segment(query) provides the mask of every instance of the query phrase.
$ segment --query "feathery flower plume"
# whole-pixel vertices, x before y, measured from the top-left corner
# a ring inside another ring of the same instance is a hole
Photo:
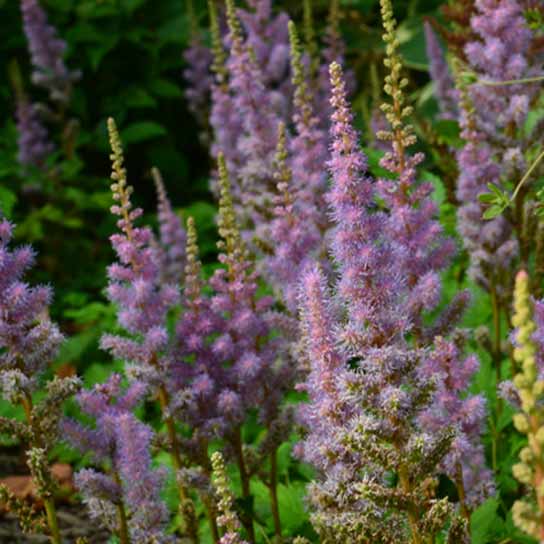
[[[523,194],[517,199],[515,216],[509,218],[502,216],[486,222],[481,219],[483,208],[477,196],[486,191],[489,182],[502,189],[504,180],[519,179],[526,170],[525,158],[528,150],[534,143],[534,134],[527,134],[523,128],[533,99],[540,89],[534,84],[492,85],[496,83],[530,77],[542,71],[530,54],[533,35],[524,17],[522,3],[515,0],[478,0],[475,4],[475,12],[470,21],[475,38],[465,45],[466,59],[478,81],[467,88],[461,88],[461,118],[462,136],[466,142],[465,147],[459,151],[457,159],[460,173],[457,196],[462,205],[458,217],[459,228],[471,257],[471,275],[495,298],[501,308],[508,307],[512,288],[512,268],[518,256],[526,263],[528,245],[514,225],[523,223]]]
[[[15,422],[7,418],[0,418],[0,432],[16,437],[28,446],[27,462],[39,495],[43,499],[52,544],[57,544],[61,542],[53,496],[54,482],[50,472],[47,458],[50,450],[59,439],[58,424],[62,414],[62,403],[78,390],[81,382],[76,378],[55,378],[47,383],[45,396],[36,404],[31,395],[37,390],[40,379],[56,356],[63,338],[56,324],[52,323],[48,315],[52,294],[51,289],[46,286],[31,287],[24,280],[24,274],[34,263],[34,252],[28,245],[13,250],[9,249],[14,227],[4,218],[0,218],[0,395],[7,401],[24,409],[25,422]]]
[[[243,130],[242,123],[242,117],[236,109],[234,99],[229,88],[229,72],[227,68],[227,56],[223,46],[223,40],[221,32],[219,17],[215,0],[208,0],[208,7],[212,40],[213,63],[211,67],[215,77],[214,78],[211,93],[210,125],[213,130],[213,138],[210,151],[212,157],[217,158],[218,154],[223,152],[229,171],[233,176],[237,174],[243,160],[241,151],[238,147],[238,139]]]
[[[228,174],[224,157],[219,155],[219,181],[221,193],[218,223],[221,240],[217,245],[220,251],[219,260],[225,267],[215,271],[209,282],[214,291],[211,301],[212,309],[224,317],[221,333],[212,343],[212,350],[223,364],[223,375],[219,385],[216,402],[218,431],[226,440],[239,469],[242,482],[242,495],[246,500],[250,495],[250,475],[241,440],[241,426],[249,410],[257,410],[259,421],[268,432],[258,455],[275,457],[277,448],[289,431],[289,412],[284,410],[281,405],[285,393],[294,381],[293,368],[285,361],[289,331],[278,330],[280,334],[271,336],[285,321],[272,310],[273,298],[257,296],[258,277],[241,236],[234,210]],[[242,519],[250,540],[254,539],[252,523],[245,515]]]
[[[32,103],[24,96],[17,97],[16,117],[18,136],[18,162],[25,167],[32,166],[43,169],[46,158],[54,151],[54,145],[49,140],[47,128],[43,124],[37,105]]]
[[[208,120],[210,100],[210,94],[213,81],[213,77],[211,71],[211,67],[213,59],[212,51],[203,42],[202,35],[197,22],[192,0],[187,0],[187,9],[191,24],[191,34],[189,46],[183,53],[183,58],[186,63],[186,67],[183,72],[183,76],[187,84],[185,91],[185,96],[190,110],[203,130],[201,137],[206,139],[206,129],[208,124]]]
[[[140,382],[133,382],[126,391],[122,392],[120,374],[112,374],[106,383],[94,385],[93,389],[80,392],[76,398],[83,412],[96,420],[93,428],[84,426],[73,420],[65,420],[64,431],[71,444],[83,453],[91,453],[96,463],[103,466],[104,473],[91,469],[83,469],[77,473],[75,478],[76,486],[82,493],[91,515],[118,536],[123,544],[131,542],[154,543],[170,543],[173,539],[165,534],[168,513],[159,493],[164,481],[162,472],[151,468],[150,444],[153,431],[133,415],[132,410],[146,395],[146,386]]]
[[[241,26],[236,13],[233,0],[227,0],[226,5],[229,30],[228,38],[231,48],[227,66],[230,74],[229,85],[234,105],[234,109],[242,120],[242,131],[237,140],[242,159],[239,169],[231,173],[233,181],[232,192],[237,216],[243,229],[253,231],[258,237],[260,225],[266,224],[274,194],[273,165],[277,128],[279,117],[272,104],[270,95],[265,85],[262,71],[257,63],[257,56],[243,38]]]
[[[536,328],[533,316],[533,306],[529,290],[529,277],[525,271],[520,271],[516,277],[514,295],[514,314],[511,322],[516,329],[516,345],[512,354],[520,372],[514,377],[514,384],[518,392],[520,404],[520,412],[514,416],[513,422],[517,430],[528,437],[528,445],[520,451],[520,462],[512,467],[514,476],[529,489],[532,496],[515,502],[512,508],[514,523],[525,532],[540,541],[544,541],[544,457],[543,453],[544,437],[544,410],[542,404],[544,393],[544,382],[541,377],[537,365],[537,347],[533,339]]]
[[[425,21],[424,26],[427,56],[429,63],[429,69],[431,78],[434,84],[435,95],[438,102],[439,110],[442,118],[447,119],[455,119],[457,116],[457,98],[455,94],[455,86],[444,53],[436,35],[429,21]]]
[[[418,184],[416,167],[423,157],[409,155],[405,149],[415,141],[413,129],[403,121],[412,111],[403,104],[406,81],[400,78],[402,66],[397,53],[396,25],[390,2],[382,0],[382,14],[386,31],[387,54],[386,65],[390,70],[385,89],[393,103],[383,107],[392,129],[382,136],[393,145],[381,163],[398,178],[372,183],[366,174],[366,158],[359,148],[339,64],[331,64],[332,103],[332,155],[329,166],[334,183],[328,195],[335,226],[332,233],[332,251],[340,275],[330,296],[320,273],[310,268],[304,276],[301,300],[304,335],[309,350],[310,372],[306,387],[311,403],[300,412],[309,434],[298,450],[320,470],[318,481],[312,485],[310,496],[314,510],[312,519],[322,538],[335,542],[357,540],[361,542],[390,541],[421,543],[441,532],[449,519],[448,542],[467,542],[466,521],[456,514],[450,502],[434,498],[436,479],[455,450],[456,425],[461,419],[466,435],[470,428],[462,413],[457,382],[447,385],[440,396],[437,389],[445,346],[438,341],[433,355],[431,338],[423,345],[422,315],[437,306],[441,290],[438,275],[454,248],[441,235],[427,184]],[[458,420],[439,429],[426,427],[422,416],[444,408],[446,395],[456,402],[449,408]],[[473,360],[464,367],[465,380],[473,374]],[[483,415],[476,412],[472,416],[478,430]],[[433,356],[441,361],[439,366],[426,361]],[[395,474],[395,484],[387,483],[389,474]],[[469,435],[478,444],[479,432]],[[381,210],[377,206],[377,198],[381,198]]]
[[[48,23],[46,14],[37,0],[21,0],[21,9],[25,34],[27,38],[32,64],[35,70],[32,76],[33,83],[47,89],[53,102],[68,103],[70,95],[72,83],[81,77],[79,72],[68,71],[63,59],[66,49],[66,42],[58,38],[56,29]]]
[[[167,326],[167,318],[170,311],[179,305],[180,297],[177,285],[162,282],[162,261],[160,248],[150,228],[135,226],[134,221],[143,214],[141,208],[133,208],[130,198],[133,190],[127,181],[121,142],[114,120],[110,118],[108,122],[113,170],[111,177],[114,182],[111,187],[116,204],[111,207],[111,212],[119,217],[117,225],[121,232],[109,237],[119,260],[108,268],[109,283],[107,296],[118,308],[118,323],[129,336],[105,334],[101,340],[101,347],[117,358],[126,361],[128,374],[133,378],[145,382],[150,392],[158,398],[168,433],[168,438],[174,469],[179,470],[182,466],[178,435],[170,409],[170,400],[174,384],[171,378],[174,361]],[[196,542],[196,530],[191,502],[183,486],[179,485],[180,503],[189,537]]]
[[[319,246],[322,237],[309,209],[310,204],[306,205],[297,197],[301,194],[293,184],[292,173],[287,161],[288,157],[286,140],[285,125],[281,121],[279,128],[275,173],[278,194],[275,199],[274,216],[269,225],[269,239],[274,241],[274,247],[270,249],[270,254],[266,254],[262,262],[262,273],[280,294],[281,299],[292,314],[296,314],[297,302],[298,282],[306,261],[315,256],[315,248]],[[322,207],[319,212],[324,212]]]
[[[151,171],[155,183],[158,200],[158,216],[160,231],[160,244],[163,251],[162,277],[161,279],[163,283],[177,285],[182,283],[183,279],[185,264],[185,257],[186,235],[181,220],[173,210],[165,188],[163,180],[159,170],[153,167]]]

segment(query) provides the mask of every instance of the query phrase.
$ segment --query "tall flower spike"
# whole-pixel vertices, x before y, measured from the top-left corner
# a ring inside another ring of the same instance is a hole
[[[163,180],[159,170],[153,167],[151,171],[155,183],[158,199],[158,217],[160,229],[160,241],[163,251],[163,271],[162,278],[165,283],[176,285],[182,283],[185,265],[186,232],[179,217],[173,210],[165,188]]]
[[[213,473],[213,483],[218,500],[218,508],[221,515],[218,519],[219,525],[223,527],[226,531],[220,540],[220,544],[247,544],[239,535],[241,527],[238,519],[234,511],[234,500],[231,492],[229,488],[229,483],[226,471],[224,460],[220,452],[214,452],[211,457],[211,461]]]
[[[429,21],[425,21],[424,26],[425,37],[427,58],[429,62],[429,70],[434,86],[435,95],[437,100],[441,117],[445,119],[455,119],[458,113],[457,104],[457,99],[454,87],[454,82],[443,51],[436,35]]]
[[[134,220],[142,214],[141,208],[133,208],[131,201],[132,187],[127,184],[121,141],[113,119],[108,119],[108,125],[112,154],[113,171],[111,176],[114,181],[112,185],[113,198],[117,203],[111,209],[114,214],[120,216],[118,223],[121,233],[113,234],[110,239],[119,260],[108,268],[109,283],[107,291],[109,299],[117,306],[117,319],[120,326],[129,336],[104,334],[101,339],[101,347],[117,358],[126,362],[126,370],[129,377],[146,383],[150,392],[157,397],[167,429],[170,451],[174,467],[177,471],[183,467],[176,427],[170,409],[170,399],[178,383],[172,378],[174,371],[174,359],[167,324],[169,313],[181,302],[178,285],[163,282],[161,275],[161,253],[150,227],[136,227]],[[182,512],[188,537],[197,541],[193,507],[184,487],[181,483],[178,487]]]
[[[329,154],[327,148],[327,134],[325,130],[319,127],[319,118],[314,114],[313,104],[314,100],[312,91],[307,82],[307,76],[302,59],[302,54],[300,42],[295,24],[290,20],[289,25],[289,33],[291,49],[291,69],[293,76],[292,81],[295,88],[294,99],[293,121],[296,129],[296,134],[291,143],[293,179],[295,183],[296,197],[300,202],[301,207],[305,209],[308,221],[312,221],[318,226],[322,233],[328,228],[329,223],[323,211],[325,205],[324,194],[327,188],[326,163]]]
[[[39,110],[36,104],[31,103],[26,96],[21,95],[17,97],[16,116],[18,135],[18,161],[23,167],[33,166],[37,168],[43,169],[47,158],[54,150],[54,145],[49,139],[47,130],[42,121]]]
[[[236,136],[237,145],[242,161],[237,165],[228,160],[229,156],[225,153],[232,182],[232,195],[236,213],[245,237],[260,236],[260,228],[266,228],[274,193],[273,172],[273,163],[277,129],[279,118],[278,112],[274,107],[272,97],[265,85],[263,72],[257,62],[255,52],[243,38],[241,25],[238,19],[233,0],[226,0],[228,29],[231,47],[228,65],[230,77],[229,86],[237,116],[242,119],[242,131]]]
[[[238,465],[242,483],[242,497],[247,500],[251,494],[250,479],[245,452],[241,440],[241,426],[249,410],[255,410],[260,424],[268,431],[264,440],[266,447],[263,454],[275,457],[277,448],[289,432],[289,415],[282,407],[284,396],[293,383],[295,368],[287,359],[288,342],[292,339],[291,331],[282,327],[287,322],[271,310],[274,300],[270,297],[258,297],[258,277],[239,231],[229,188],[229,180],[224,158],[220,153],[218,164],[221,195],[218,222],[221,239],[218,245],[220,252],[219,261],[225,266],[216,270],[209,282],[214,291],[211,301],[211,308],[223,317],[222,332],[212,343],[212,351],[220,362],[219,368],[224,374],[218,376],[217,418],[216,422],[217,432],[226,439]],[[249,541],[254,538],[252,519],[245,515],[241,519],[248,533]],[[275,522],[276,535],[282,530]]]
[[[313,81],[317,74],[319,67],[319,49],[315,33],[315,24],[313,14],[313,0],[303,0],[303,31],[305,46],[307,52],[310,60],[310,79]],[[291,48],[293,47],[291,38]]]
[[[46,14],[37,0],[21,0],[21,7],[24,28],[34,70],[32,77],[33,82],[49,91],[50,97],[53,101],[67,103],[70,97],[72,83],[79,78],[79,73],[68,71],[63,59],[67,44],[57,36],[56,29],[48,23]]]
[[[529,290],[529,275],[524,271],[520,271],[516,277],[514,293],[514,314],[511,322],[516,329],[516,346],[513,353],[513,357],[519,368],[519,372],[514,378],[514,383],[517,389],[521,404],[521,412],[515,415],[513,421],[518,431],[528,436],[528,445],[520,451],[520,462],[512,467],[513,474],[519,481],[530,489],[533,496],[515,502],[512,508],[512,513],[515,524],[526,533],[540,541],[544,541],[544,408],[542,402],[544,395],[544,381],[539,375],[536,358],[537,350],[533,337],[536,327],[533,316],[533,306]]]
[[[113,374],[105,384],[96,384],[92,390],[81,391],[76,398],[83,412],[95,420],[94,428],[90,428],[72,420],[67,420],[64,427],[65,435],[74,447],[85,453],[91,453],[95,462],[104,468],[104,473],[90,468],[77,472],[75,479],[76,485],[83,495],[92,516],[119,536],[121,543],[135,542],[165,544],[172,542],[172,538],[166,535],[167,510],[159,495],[164,479],[162,472],[152,468],[150,450],[152,430],[133,415],[132,410],[145,397],[146,387],[140,382],[133,382],[126,391],[121,391],[121,375]]]
[[[198,26],[192,0],[187,0],[187,9],[191,24],[191,33],[189,47],[184,50],[183,57],[187,65],[183,72],[183,76],[187,84],[185,91],[185,96],[188,103],[189,109],[195,117],[203,131],[201,137],[205,139],[207,135],[206,132],[208,121],[208,114],[211,88],[213,79],[210,69],[213,62],[213,55],[211,50],[203,42],[201,32]]]
[[[408,148],[417,143],[414,129],[408,119],[413,113],[413,107],[406,104],[405,89],[409,81],[402,76],[403,65],[398,50],[399,44],[396,32],[396,24],[390,0],[381,0],[381,11],[385,32],[383,39],[386,45],[386,56],[384,63],[389,73],[385,78],[384,93],[390,97],[390,101],[381,105],[391,129],[377,133],[378,137],[391,143],[392,149],[386,152],[379,164],[394,175],[396,179],[380,179],[378,183],[379,192],[390,208],[390,216],[386,226],[390,240],[399,244],[406,249],[405,258],[403,265],[409,273],[407,277],[410,287],[416,287],[412,292],[413,299],[410,320],[415,320],[420,308],[431,309],[438,303],[439,280],[438,271],[442,270],[455,252],[455,242],[442,236],[442,228],[437,219],[438,213],[437,205],[430,197],[434,188],[430,182],[420,182],[417,178],[417,166],[425,159],[422,153],[409,154]],[[414,322],[416,332],[422,323]]]

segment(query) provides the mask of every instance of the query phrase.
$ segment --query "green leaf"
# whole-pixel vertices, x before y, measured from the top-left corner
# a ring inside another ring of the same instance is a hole
[[[165,79],[154,79],[149,84],[149,88],[151,92],[160,97],[169,98],[177,98],[182,96],[182,92],[179,86]]]
[[[9,218],[11,216],[14,206],[17,201],[17,195],[5,187],[0,186],[0,210],[1,214]]]
[[[132,124],[121,131],[121,135],[122,141],[126,144],[136,143],[146,141],[166,134],[167,132],[163,126],[153,121],[145,121]]]
[[[483,218],[487,220],[492,219],[499,216],[504,210],[506,208],[503,206],[497,205],[493,205],[486,210],[485,210],[483,214]]]
[[[471,544],[486,544],[491,543],[494,535],[503,525],[503,521],[497,511],[500,502],[495,498],[490,498],[480,506],[472,513],[470,525],[471,529]]]

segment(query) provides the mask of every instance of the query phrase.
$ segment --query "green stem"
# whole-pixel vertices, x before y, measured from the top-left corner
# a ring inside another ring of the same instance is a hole
[[[277,492],[278,477],[277,470],[277,451],[275,448],[270,457],[270,464],[271,462],[269,487],[271,502],[271,507],[273,518],[275,534],[275,539],[277,543],[281,543],[282,539],[281,520],[279,510],[279,504]]]
[[[241,429],[239,427],[234,436],[234,446],[242,487],[242,496],[247,506],[248,503],[251,498],[250,481],[243,453],[241,433]],[[255,541],[255,535],[252,517],[246,513],[248,512],[243,512],[240,517],[243,524],[247,532],[249,541],[253,544]]]
[[[542,76],[537,76],[519,79],[508,80],[500,81],[478,80],[476,84],[482,85],[496,87],[509,85],[531,83],[538,82],[544,80],[544,75],[540,75]]]
[[[44,500],[44,504],[46,512],[48,525],[51,535],[50,537],[52,544],[61,544],[61,540],[56,511],[53,499],[48,498]]]
[[[119,534],[120,544],[130,544],[130,540],[126,512],[122,499],[117,505],[117,511],[119,527]],[[113,476],[117,484],[121,487],[121,481],[118,473],[114,470]]]
[[[544,152],[543,150],[531,165],[522,178],[516,187],[510,201],[514,201],[517,195],[525,183],[529,178],[538,165],[544,157]]]
[[[185,523],[185,530],[190,541],[196,544],[199,542],[198,535],[198,529],[194,517],[194,508],[184,486],[178,482],[178,491],[180,502],[180,512]],[[165,420],[171,451],[171,458],[176,474],[183,466],[181,457],[179,444],[174,423],[172,416],[167,416]],[[169,404],[168,394],[164,386],[159,387],[159,401],[162,413],[165,413]]]
[[[466,495],[464,486],[462,466],[461,463],[458,463],[456,469],[456,485],[459,497],[460,511],[461,514],[467,522],[469,528],[470,526],[470,512],[467,506],[466,501]]]

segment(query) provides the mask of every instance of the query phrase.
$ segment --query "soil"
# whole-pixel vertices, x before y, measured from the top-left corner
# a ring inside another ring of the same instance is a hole
[[[77,500],[73,493],[67,497],[56,502],[58,521],[63,543],[68,544],[74,544],[78,538],[83,537],[87,539],[88,544],[106,544],[109,539],[109,533],[100,527],[96,520],[91,520],[83,504]],[[49,544],[50,540],[45,534],[23,534],[16,518],[13,514],[0,509],[0,544]],[[28,474],[20,449],[16,447],[10,447],[0,446],[0,479],[15,476],[20,477]]]

